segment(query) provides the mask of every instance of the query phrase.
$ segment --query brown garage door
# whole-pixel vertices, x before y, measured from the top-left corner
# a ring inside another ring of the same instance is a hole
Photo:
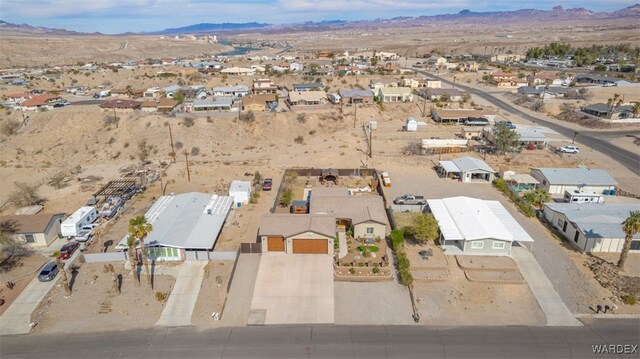
[[[326,239],[293,239],[293,253],[318,254],[327,254],[327,250],[328,244]]]
[[[285,250],[285,241],[283,237],[268,237],[268,251],[270,252],[277,251],[284,252]]]

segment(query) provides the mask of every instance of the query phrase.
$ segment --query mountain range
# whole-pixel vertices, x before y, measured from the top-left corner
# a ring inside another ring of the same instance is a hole
[[[497,24],[517,23],[524,21],[549,21],[636,18],[640,21],[640,3],[612,12],[595,12],[585,8],[574,8],[566,9],[559,5],[549,10],[525,9],[510,11],[476,12],[468,10],[463,10],[455,14],[449,14],[422,16],[406,16],[384,19],[347,21],[343,20],[338,20],[314,22],[310,21],[290,24],[273,24],[253,22],[243,23],[202,23],[176,28],[169,28],[157,31],[125,34],[156,35],[170,35],[208,33],[252,31],[269,32],[292,31],[300,31],[392,27],[409,27],[444,22],[453,23],[458,22],[482,24],[486,23]],[[0,33],[7,34],[91,35],[96,35],[101,33],[84,33],[63,29],[55,29],[24,24],[14,24],[0,20]]]

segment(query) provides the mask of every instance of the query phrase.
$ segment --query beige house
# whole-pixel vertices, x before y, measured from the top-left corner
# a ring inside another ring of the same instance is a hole
[[[252,89],[253,87],[253,93],[256,94],[275,94],[277,91],[277,86],[269,79],[254,79]]]
[[[259,95],[251,95],[243,97],[242,102],[242,107],[243,111],[262,112],[269,110],[269,104],[277,103],[276,94],[261,94]]]
[[[385,102],[409,102],[413,101],[413,93],[411,88],[403,87],[383,87],[378,90],[378,98]]]
[[[290,92],[288,101],[291,106],[303,106],[322,105],[327,103],[327,95],[325,91],[305,91],[303,92]]]
[[[335,237],[336,221],[335,217],[328,215],[294,214],[268,214],[263,216],[261,222],[258,234],[262,248],[262,253],[273,252],[284,252],[288,254],[333,254]]]
[[[0,223],[6,223],[15,229],[15,237],[19,240],[30,245],[41,247],[46,247],[59,237],[61,224],[65,216],[61,213],[54,214],[40,213],[42,214],[24,215],[10,215],[0,217]]]

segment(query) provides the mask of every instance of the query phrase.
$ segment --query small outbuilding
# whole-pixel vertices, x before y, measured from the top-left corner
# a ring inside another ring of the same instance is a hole
[[[229,196],[233,197],[234,203],[239,204],[247,204],[250,199],[252,188],[250,181],[246,181],[234,180],[231,184],[229,191]]]
[[[493,181],[496,171],[483,161],[476,158],[467,156],[448,161],[439,161],[439,172],[444,177],[454,176],[466,183],[471,182],[481,182],[490,183]]]

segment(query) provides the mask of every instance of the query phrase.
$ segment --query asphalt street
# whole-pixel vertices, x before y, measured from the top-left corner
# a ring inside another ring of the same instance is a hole
[[[593,149],[609,157],[623,165],[636,174],[640,176],[640,155],[614,145],[609,137],[616,135],[631,135],[640,136],[640,131],[629,131],[605,132],[587,131],[583,132],[576,138],[576,142]],[[519,116],[524,119],[531,121],[535,121],[536,124],[543,125],[569,138],[573,138],[574,133],[574,129],[533,116],[494,96],[481,90],[470,87],[457,83],[456,86],[491,103],[500,109]],[[418,72],[440,80],[444,83],[452,85],[452,82],[424,71],[413,69]]]
[[[268,326],[221,328],[201,330],[194,327],[160,328],[102,333],[93,333],[45,335],[25,335],[1,337],[0,355],[3,359],[12,358],[148,358],[390,358],[545,358],[638,357],[637,348],[640,336],[640,321],[636,319],[584,319],[585,327],[530,327],[518,326],[496,327],[432,327],[420,325],[412,326],[346,326],[324,325]],[[609,354],[594,354],[594,345],[616,345],[615,351],[627,351],[627,355]]]

